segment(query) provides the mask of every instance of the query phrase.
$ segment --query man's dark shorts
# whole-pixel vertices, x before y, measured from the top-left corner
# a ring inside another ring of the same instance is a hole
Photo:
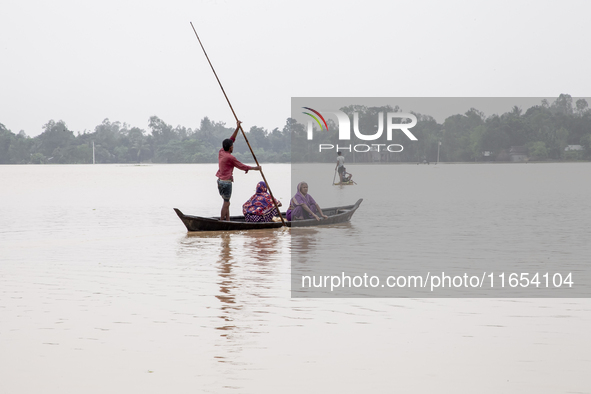
[[[219,194],[224,200],[225,201],[229,202],[231,197],[232,191],[232,182],[230,181],[226,181],[218,179],[217,181],[218,185]]]

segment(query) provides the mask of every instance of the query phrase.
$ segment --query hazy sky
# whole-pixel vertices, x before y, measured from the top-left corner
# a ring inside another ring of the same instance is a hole
[[[188,22],[193,22],[234,107],[245,128],[255,125],[269,129],[282,128],[290,114],[290,98],[299,96],[396,97],[458,96],[475,97],[556,97],[562,92],[581,97],[591,94],[591,60],[588,27],[591,3],[587,1],[487,1],[301,1],[288,3],[276,1],[123,0],[94,2],[66,0],[41,1],[5,0],[1,2],[0,45],[0,122],[15,134],[22,130],[31,136],[39,135],[48,120],[63,120],[73,132],[91,131],[106,118],[146,129],[149,117],[155,115],[170,124],[196,128],[204,116],[233,125],[234,119]]]

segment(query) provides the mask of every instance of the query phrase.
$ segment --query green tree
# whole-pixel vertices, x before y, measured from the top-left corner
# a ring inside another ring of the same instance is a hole
[[[482,152],[484,151],[483,146],[484,136],[486,132],[486,125],[479,125],[473,130],[469,137],[470,141],[470,145],[469,146],[471,154],[471,158],[475,161],[481,160],[483,156]]]
[[[288,118],[282,132],[290,136],[291,141],[290,145],[291,147],[291,157],[294,162],[304,162],[308,161],[309,157],[309,152],[307,148],[307,144],[305,126],[297,122],[297,120],[293,118]]]
[[[584,148],[584,152],[585,152],[584,156],[588,159],[591,159],[591,133],[590,133],[588,134],[587,134],[581,138],[580,143]]]
[[[583,116],[588,110],[589,106],[586,100],[584,99],[580,99],[576,101],[576,110],[579,116]]]
[[[132,157],[135,162],[140,163],[142,158],[142,154],[144,154],[144,158],[149,150],[147,146],[147,141],[145,135],[145,131],[136,127],[134,127],[128,131],[128,136],[130,144],[130,149]]]
[[[532,143],[529,149],[529,155],[533,160],[540,161],[546,160],[548,157],[548,151],[544,142],[540,141],[537,141]]]
[[[11,131],[7,130],[5,126],[0,123],[0,164],[6,164],[10,163],[9,152],[10,148],[14,135]]]
[[[95,140],[95,144],[101,146],[105,149],[111,152],[119,145],[119,141],[121,137],[122,126],[120,122],[110,122],[108,118],[105,118],[101,124],[95,127],[95,132],[93,138]]]
[[[263,128],[252,126],[247,134],[247,137],[251,146],[251,147],[259,149],[270,150],[270,145],[269,140],[266,132]]]
[[[31,155],[30,163],[35,164],[45,164],[47,163],[47,159],[45,156],[40,153],[36,152]]]
[[[67,148],[75,139],[73,132],[68,129],[65,123],[61,120],[57,122],[51,120],[43,126],[44,131],[36,139],[36,145],[33,149],[37,152],[48,158],[57,157],[58,161],[62,159],[63,155],[63,149]]]
[[[552,105],[552,108],[558,112],[564,115],[570,115],[573,113],[572,98],[569,94],[560,94],[559,96]]]
[[[156,116],[149,117],[149,126],[155,145],[166,145],[170,141],[175,140],[179,140],[178,136],[173,129],[172,126],[166,123],[162,120]]]
[[[33,139],[27,136],[24,131],[20,131],[17,135],[12,138],[8,153],[9,157],[9,162],[15,164],[27,164],[31,162],[31,150],[34,143]]]

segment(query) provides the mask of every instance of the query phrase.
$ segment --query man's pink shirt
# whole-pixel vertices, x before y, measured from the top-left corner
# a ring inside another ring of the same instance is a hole
[[[230,153],[221,148],[218,155],[219,168],[216,175],[220,180],[228,180],[233,181],[233,171],[234,167],[249,172],[247,171],[253,168],[244,164],[239,161]]]

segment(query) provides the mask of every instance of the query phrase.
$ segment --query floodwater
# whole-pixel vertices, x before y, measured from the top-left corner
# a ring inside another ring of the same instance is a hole
[[[350,224],[335,229],[318,227],[299,237],[287,229],[189,235],[172,208],[200,216],[218,216],[221,204],[214,177],[217,165],[130,165],[0,166],[0,393],[270,393],[331,392],[346,393],[436,392],[471,393],[591,393],[591,342],[591,303],[588,298],[291,298],[293,258],[313,264],[325,256],[322,242],[342,245],[372,231],[373,247],[394,244],[401,261],[419,266],[432,259],[466,259],[456,242],[468,240],[471,256],[486,252],[492,261],[534,261],[559,257],[576,268],[589,259],[589,164],[585,164],[390,166],[396,174],[396,189],[387,192],[363,180],[370,177],[371,166],[347,166],[359,185],[331,187],[334,165],[302,166],[292,171],[289,165],[269,164],[262,167],[275,195],[287,206],[294,184],[305,179],[319,204],[333,206],[350,204],[360,197],[365,200]],[[236,171],[231,214],[240,214],[242,203],[252,195],[261,175]],[[385,195],[403,208],[392,212],[376,200]],[[366,254],[350,257],[360,264]],[[341,258],[346,268],[354,263]]]

